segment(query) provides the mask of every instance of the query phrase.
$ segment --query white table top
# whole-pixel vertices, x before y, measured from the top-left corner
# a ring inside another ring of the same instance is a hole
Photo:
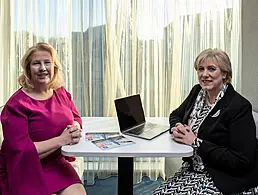
[[[123,135],[136,143],[129,145],[110,149],[106,150],[102,150],[89,141],[85,141],[85,132],[119,132],[119,127],[118,122],[116,117],[82,117],[83,125],[83,135],[79,143],[71,146],[67,145],[62,147],[62,154],[68,156],[101,157],[99,156],[112,157],[187,157],[193,155],[193,150],[191,146],[175,143],[171,138],[170,134],[167,132],[157,137],[152,140],[146,140],[138,138],[131,136]],[[147,117],[145,121],[166,125],[169,127],[168,118],[158,117]]]

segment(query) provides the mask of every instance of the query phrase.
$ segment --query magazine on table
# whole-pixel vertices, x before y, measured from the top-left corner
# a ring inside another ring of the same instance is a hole
[[[119,133],[117,132],[114,133],[86,133],[86,140],[90,141],[95,145],[101,149],[104,150],[115,148],[132,144],[136,143],[131,140],[130,140]]]
[[[85,133],[85,137],[87,141],[93,141],[106,139],[114,137],[120,136],[120,133],[118,132],[107,132],[103,133]]]

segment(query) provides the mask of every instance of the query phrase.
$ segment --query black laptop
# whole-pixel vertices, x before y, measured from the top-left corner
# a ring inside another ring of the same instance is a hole
[[[141,100],[139,93],[138,95],[134,95],[122,98],[116,99],[115,102],[116,111],[121,133],[129,135],[146,139],[150,140],[154,138],[167,131],[168,131],[168,126],[146,122]]]

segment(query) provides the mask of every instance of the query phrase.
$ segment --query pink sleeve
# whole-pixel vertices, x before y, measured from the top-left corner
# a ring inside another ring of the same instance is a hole
[[[9,101],[1,113],[1,118],[3,130],[4,138],[2,149],[4,153],[6,165],[7,172],[8,184],[9,188],[7,190],[9,195],[39,194],[40,195],[49,195],[46,188],[44,184],[43,171],[37,151],[34,144],[30,138],[28,132],[28,115],[25,110],[27,108],[16,101]]]
[[[72,98],[71,94],[67,91],[65,89],[68,98],[69,98],[70,103],[70,107],[74,117],[74,121],[77,121],[80,125],[82,128],[82,121],[80,116],[76,108],[72,99]]]

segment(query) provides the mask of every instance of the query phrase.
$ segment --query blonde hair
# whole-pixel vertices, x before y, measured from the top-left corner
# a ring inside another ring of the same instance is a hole
[[[205,60],[210,59],[220,68],[222,72],[226,74],[226,76],[223,80],[224,83],[231,83],[232,77],[232,73],[231,62],[228,55],[223,51],[219,49],[215,48],[215,49],[208,48],[210,49],[203,50],[196,58],[194,64],[195,69],[198,70],[199,67],[201,63],[203,63]]]
[[[21,75],[19,76],[18,81],[21,86],[25,89],[33,89],[34,87],[31,81],[30,64],[31,64],[32,56],[35,52],[40,51],[46,51],[50,53],[54,67],[54,74],[50,81],[47,85],[48,89],[55,89],[61,87],[63,84],[63,79],[62,68],[61,64],[59,60],[59,57],[56,51],[50,44],[42,42],[40,42],[36,44],[36,45],[29,48],[24,55],[21,61],[21,65],[23,70]]]

